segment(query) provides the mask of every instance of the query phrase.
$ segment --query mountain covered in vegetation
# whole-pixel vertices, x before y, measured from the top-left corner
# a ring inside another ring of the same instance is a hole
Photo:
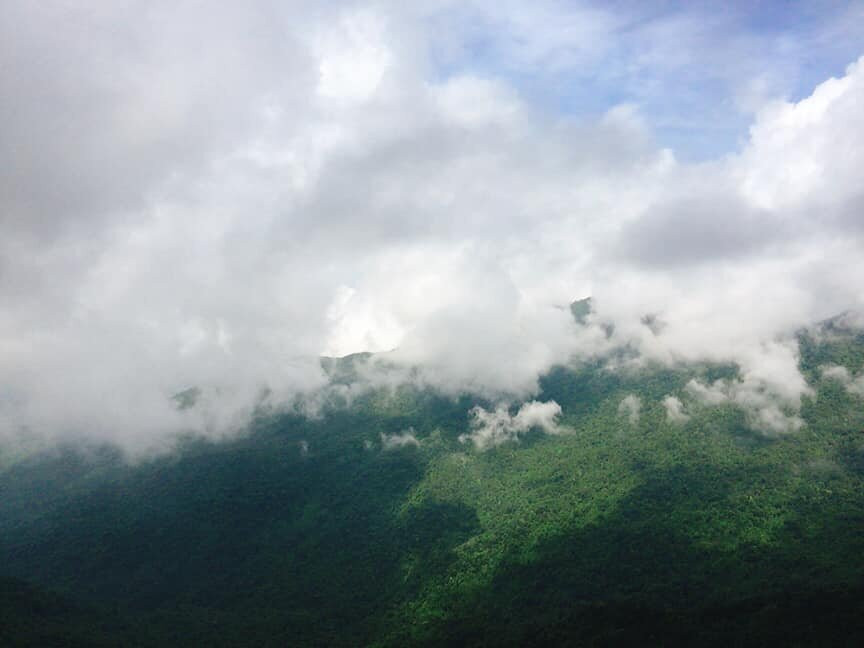
[[[751,408],[760,396],[734,397],[742,378],[736,365],[628,363],[626,348],[615,356],[563,364],[544,375],[534,400],[501,404],[475,394],[447,395],[417,384],[355,389],[373,355],[323,361],[334,389],[313,415],[298,410],[261,408],[242,435],[218,441],[184,436],[172,452],[130,462],[113,446],[75,444],[5,460],[0,479],[0,645],[279,646],[552,645],[860,645],[864,638],[864,396],[857,388],[864,364],[864,332],[830,323],[798,335],[800,369],[809,384],[798,411]],[[192,392],[177,406],[195,406]]]

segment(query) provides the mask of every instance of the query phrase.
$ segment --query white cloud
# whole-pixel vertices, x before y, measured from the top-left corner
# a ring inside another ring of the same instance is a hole
[[[345,11],[338,19],[336,26],[329,25],[321,31],[315,45],[319,59],[319,76],[317,91],[322,97],[349,102],[367,101],[378,87],[392,61],[392,55],[386,43],[385,32],[385,19],[369,10]]]
[[[713,406],[729,402],[739,407],[746,413],[748,426],[769,436],[790,433],[800,430],[805,423],[798,415],[800,400],[790,394],[785,394],[772,391],[770,385],[752,377],[735,380],[718,380],[709,385],[693,379],[686,385],[685,390],[689,395],[702,404]]]
[[[373,296],[359,295],[357,291],[347,286],[339,286],[327,313],[329,332],[323,352],[324,356],[341,357],[361,350],[373,352],[389,351],[399,346],[405,334],[394,315],[378,307]]]
[[[684,405],[680,399],[672,395],[667,395],[662,401],[665,409],[668,421],[673,424],[682,424],[687,422],[691,418],[684,410]]]
[[[451,393],[472,389],[495,399],[531,398],[540,375],[556,363],[626,344],[659,362],[706,360],[739,363],[745,385],[720,392],[745,404],[763,429],[786,426],[806,385],[797,368],[796,328],[840,312],[864,310],[860,175],[864,137],[860,107],[864,76],[860,62],[804,99],[764,105],[739,153],[692,165],[655,141],[662,119],[655,100],[670,86],[685,88],[695,69],[679,63],[707,30],[698,13],[647,22],[625,36],[630,19],[590,5],[428,4],[212,3],[206,12],[169,2],[150,3],[137,21],[135,8],[58,9],[18,1],[0,5],[0,41],[3,51],[0,162],[0,299],[0,435],[91,435],[145,448],[178,430],[195,429],[218,435],[241,426],[266,387],[274,404],[323,385],[318,355],[393,349],[387,362],[419,367],[417,380]],[[539,90],[563,77],[538,73],[552,59],[579,99],[595,106],[574,119]],[[586,327],[574,327],[565,305],[586,293],[593,295],[594,314]],[[169,396],[193,385],[202,389],[198,406],[177,412]],[[757,41],[735,41],[736,81],[752,77],[746,55]],[[505,29],[485,34],[500,69],[483,66],[477,31],[493,23]],[[518,436],[522,428],[506,419],[497,436]],[[642,322],[649,312],[665,325],[651,329]],[[694,112],[672,100],[676,119]],[[538,70],[534,90],[519,80]],[[601,92],[621,82],[625,97]],[[664,77],[653,90],[639,84]],[[609,340],[601,324],[616,323]]]
[[[849,384],[852,380],[851,374],[847,368],[839,365],[827,365],[820,367],[820,372],[823,378],[831,380],[835,380],[845,385]]]
[[[642,403],[640,398],[633,394],[628,394],[619,404],[618,411],[619,415],[626,416],[630,425],[638,425]]]
[[[701,403],[711,405],[718,405],[727,402],[729,398],[727,386],[723,381],[716,381],[712,385],[707,385],[697,380],[693,379],[686,384],[685,391]]]
[[[409,447],[419,447],[420,441],[417,439],[413,430],[410,429],[398,434],[389,435],[382,433],[380,435],[382,450],[389,451]]]
[[[471,432],[459,436],[459,440],[464,443],[470,441],[480,451],[508,442],[518,441],[521,435],[533,428],[537,428],[548,434],[560,434],[565,430],[556,422],[561,413],[561,407],[554,401],[541,402],[532,401],[522,405],[515,416],[510,415],[506,406],[502,405],[492,412],[478,406],[471,410]]]
[[[457,125],[468,128],[476,128],[488,126],[517,126],[521,105],[512,89],[499,82],[467,76],[460,76],[448,80],[443,84],[431,87],[432,94],[445,119]]]
[[[818,86],[810,96],[796,103],[778,101],[763,108],[751,129],[750,143],[742,156],[742,187],[744,195],[759,207],[792,209],[801,207],[820,208],[860,197],[860,176],[856,171],[864,162],[864,154],[857,144],[857,137],[864,129],[864,118],[860,109],[864,96],[864,60],[859,60],[848,67],[843,77],[829,79]]]
[[[855,376],[845,367],[837,365],[826,365],[820,368],[823,379],[835,380],[841,383],[850,394],[864,397],[864,371]]]

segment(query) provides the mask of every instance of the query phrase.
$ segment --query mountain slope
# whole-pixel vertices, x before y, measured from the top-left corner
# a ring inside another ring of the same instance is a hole
[[[481,452],[467,441],[474,406],[490,409],[493,404],[467,394],[456,400],[410,386],[361,393],[350,406],[331,405],[316,420],[289,413],[262,413],[243,437],[220,443],[188,438],[173,454],[128,467],[113,449],[71,447],[15,464],[0,473],[0,564],[6,573],[89,605],[113,608],[142,643],[198,645],[626,645],[639,637],[667,645],[855,644],[862,638],[860,600],[864,571],[864,401],[841,384],[823,376],[818,367],[834,362],[856,375],[864,365],[864,337],[842,330],[830,336],[801,336],[802,369],[815,391],[802,402],[800,431],[770,437],[752,428],[747,413],[735,402],[704,406],[687,397],[686,385],[695,378],[707,383],[735,377],[736,367],[704,366],[610,370],[601,362],[554,370],[542,379],[538,401],[556,400],[563,412],[555,436],[533,427],[514,441]],[[671,393],[682,397],[690,419],[672,422],[662,400]],[[628,395],[640,400],[637,418],[620,407]]]

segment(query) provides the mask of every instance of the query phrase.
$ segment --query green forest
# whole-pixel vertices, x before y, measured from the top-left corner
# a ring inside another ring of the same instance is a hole
[[[349,404],[335,399],[312,418],[290,409],[259,411],[245,432],[223,442],[184,436],[172,452],[131,463],[113,446],[77,444],[0,460],[0,646],[678,646],[864,646],[864,399],[820,368],[841,365],[854,377],[864,369],[864,333],[826,325],[798,335],[801,370],[813,391],[802,398],[800,429],[772,436],[756,429],[738,403],[703,404],[687,394],[689,381],[737,380],[736,365],[652,365],[612,368],[609,357],[560,365],[542,377],[537,401],[555,400],[562,408],[557,435],[532,427],[512,440],[483,450],[466,441],[474,406],[493,407],[485,398],[467,393],[454,397],[410,385],[361,391]],[[351,383],[366,355],[324,362],[334,382]],[[671,421],[662,401],[672,394],[686,407],[687,419]],[[621,401],[632,394],[642,403],[635,421],[621,411]]]

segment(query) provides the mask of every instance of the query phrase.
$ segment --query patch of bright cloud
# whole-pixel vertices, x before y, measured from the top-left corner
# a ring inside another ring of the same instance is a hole
[[[367,100],[377,89],[392,61],[392,55],[386,44],[385,33],[386,23],[383,17],[369,10],[355,10],[341,14],[337,23],[322,30],[316,48],[319,53],[319,77],[317,91],[320,96],[330,99],[352,102]]]
[[[642,403],[640,398],[633,394],[629,394],[619,403],[618,412],[621,415],[626,417],[630,425],[634,426],[638,424],[640,417]]]
[[[420,441],[417,439],[413,430],[409,429],[401,433],[389,435],[382,433],[380,435],[380,439],[382,450],[389,451],[410,447],[419,447]]]
[[[804,422],[797,413],[801,403],[784,400],[782,396],[771,392],[764,383],[750,379],[738,380],[719,380],[707,385],[695,379],[686,384],[685,391],[698,402],[707,405],[713,406],[725,403],[731,403],[741,408],[746,414],[748,426],[769,436],[792,433],[802,429]]]
[[[684,410],[684,405],[680,399],[672,395],[667,395],[662,402],[666,412],[667,421],[673,424],[682,424],[687,422],[690,417]]]
[[[472,409],[470,415],[471,432],[459,436],[461,443],[471,442],[479,450],[485,450],[504,443],[518,441],[519,437],[533,428],[537,428],[548,434],[560,434],[563,430],[556,420],[561,414],[561,407],[554,401],[541,402],[532,401],[522,405],[515,415],[510,415],[506,407],[502,405],[492,412],[478,406]]]

